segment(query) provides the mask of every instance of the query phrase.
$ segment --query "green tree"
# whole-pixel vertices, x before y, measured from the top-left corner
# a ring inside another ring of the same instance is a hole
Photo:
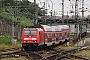
[[[4,0],[4,5],[6,6],[11,5],[15,5],[15,2],[14,4],[15,0]]]
[[[0,16],[1,18],[4,18],[8,20],[13,20],[11,19],[12,16],[10,14],[13,13],[15,17],[14,19],[15,19],[16,22],[18,17],[20,17],[21,22],[22,20],[27,20],[28,21],[28,20],[33,20],[33,18],[35,17],[35,6],[34,3],[30,2],[28,0],[17,1],[17,0],[1,0],[1,2],[0,2],[1,4],[0,5],[2,7],[2,10],[0,10],[1,11]],[[42,16],[45,12],[41,10],[41,8],[38,5],[36,5],[37,8],[38,9],[38,16]],[[30,24],[29,23],[25,23],[25,26]],[[22,19],[24,17],[25,19]],[[22,24],[24,24],[24,22]],[[5,15],[5,14],[7,14]],[[27,20],[27,19],[29,19]],[[3,6],[3,7],[2,6]],[[9,17],[8,17],[9,16]]]

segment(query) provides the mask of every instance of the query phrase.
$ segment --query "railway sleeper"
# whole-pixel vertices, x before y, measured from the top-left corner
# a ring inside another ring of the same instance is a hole
[[[90,60],[89,58],[83,56],[79,56],[72,54],[70,56],[75,58],[87,60]]]

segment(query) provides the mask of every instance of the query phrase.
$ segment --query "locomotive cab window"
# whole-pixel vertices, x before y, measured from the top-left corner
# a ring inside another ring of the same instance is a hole
[[[36,35],[36,30],[24,30],[24,35]]]
[[[36,30],[32,30],[31,33],[31,35],[36,35]]]

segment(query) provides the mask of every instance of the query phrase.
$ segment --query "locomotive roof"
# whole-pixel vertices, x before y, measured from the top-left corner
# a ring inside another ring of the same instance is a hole
[[[41,28],[41,25],[36,25],[34,26],[26,26],[26,28]]]

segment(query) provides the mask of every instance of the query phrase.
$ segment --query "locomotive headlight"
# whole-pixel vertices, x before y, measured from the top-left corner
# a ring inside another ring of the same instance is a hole
[[[25,40],[24,42],[26,42]]]
[[[28,38],[24,38],[24,40],[30,40]]]
[[[36,44],[36,41],[35,42]]]
[[[24,40],[36,40],[36,38],[24,38]]]
[[[32,40],[36,40],[36,38],[32,38]]]

